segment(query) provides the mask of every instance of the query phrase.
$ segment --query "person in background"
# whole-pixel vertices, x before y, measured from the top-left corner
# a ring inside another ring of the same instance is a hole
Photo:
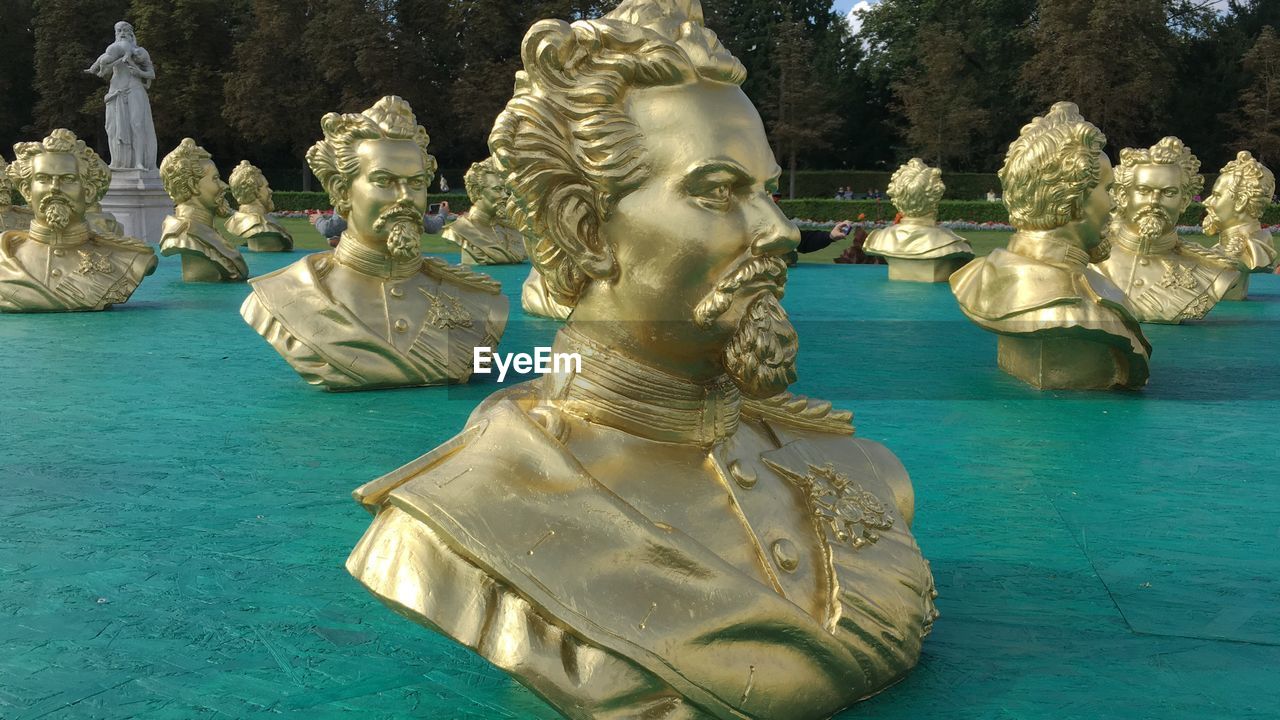
[[[326,212],[314,211],[309,214],[309,220],[316,229],[328,242],[330,247],[336,247],[342,232],[346,230],[347,224],[345,219],[333,212]],[[449,217],[449,205],[447,201],[441,201],[437,213],[424,215],[424,233],[436,235],[440,233]]]
[[[998,198],[995,192],[990,189],[986,194],[986,200],[989,202],[996,202]]]
[[[853,220],[845,220],[836,224],[830,231],[822,230],[800,230],[800,241],[795,251],[788,253],[784,258],[788,265],[795,265],[798,261],[798,253],[809,253],[824,249],[833,243],[848,236],[854,225]],[[776,204],[781,198],[781,194],[776,192],[771,195]]]

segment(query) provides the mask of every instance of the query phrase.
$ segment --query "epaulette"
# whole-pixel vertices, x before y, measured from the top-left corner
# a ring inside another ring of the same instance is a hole
[[[855,431],[852,421],[852,412],[834,409],[830,402],[810,399],[805,396],[797,395],[785,391],[764,400],[744,398],[740,411],[748,417],[771,421],[801,429],[837,434],[852,435]]]
[[[1179,251],[1183,254],[1197,257],[1223,269],[1239,269],[1240,261],[1229,256],[1220,250],[1207,247],[1195,242],[1180,242],[1178,246]]]
[[[439,258],[433,257],[426,257],[422,267],[424,273],[439,279],[453,282],[492,294],[501,294],[501,284],[488,275],[470,270],[462,266],[452,265]]]
[[[9,257],[19,245],[29,237],[26,231],[17,229],[0,232],[0,257]]]

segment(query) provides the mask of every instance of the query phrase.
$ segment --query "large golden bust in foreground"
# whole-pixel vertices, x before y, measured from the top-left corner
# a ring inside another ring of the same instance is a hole
[[[267,216],[274,208],[271,189],[265,177],[259,169],[244,159],[230,174],[230,190],[238,205],[238,209],[226,222],[227,233],[236,237],[240,244],[247,244],[249,249],[256,252],[285,252],[293,250],[293,239],[288,231]]]
[[[910,532],[914,504],[910,480],[895,456],[878,443],[853,438],[848,414],[784,393],[794,376],[797,336],[779,302],[787,272],[781,256],[798,245],[798,231],[770,199],[779,172],[757,112],[739,87],[746,71],[703,26],[697,2],[626,1],[602,20],[538,22],[525,37],[523,54],[532,92],[512,100],[496,122],[489,144],[512,183],[517,222],[544,246],[534,255],[552,291],[575,310],[555,341],[557,351],[580,354],[581,365],[496,393],[478,407],[460,434],[436,450],[355,492],[375,517],[348,560],[348,569],[389,607],[473,649],[520,680],[570,718],[823,718],[894,683],[914,666],[935,616],[931,572]]]
[[[7,169],[7,180],[12,182],[35,213],[28,229],[11,230],[0,235],[0,312],[98,311],[128,300],[144,277],[151,274],[158,264],[154,249],[139,241],[96,227],[85,221],[88,208],[102,198],[110,181],[110,171],[98,155],[68,130],[58,128],[40,142],[25,142],[14,145],[16,159]]]
[[[1112,246],[1109,258],[1096,263],[1096,269],[1115,283],[1129,298],[1137,318],[1142,322],[1173,323],[1203,318],[1226,293],[1239,276],[1237,261],[1221,252],[1193,243],[1183,243],[1176,231],[1176,223],[1203,185],[1203,177],[1198,174],[1200,162],[1177,137],[1166,137],[1148,149],[1122,149],[1112,192],[1116,204],[1110,231]]]
[[[511,228],[501,216],[507,192],[498,169],[491,158],[472,164],[465,176],[465,183],[471,206],[467,213],[444,229],[442,237],[460,246],[463,264],[476,264],[487,265],[524,263],[527,259],[523,240],[518,230]]]
[[[1112,204],[1108,191],[1114,173],[1103,149],[1106,137],[1094,126],[1083,119],[1073,103],[1056,103],[1045,116],[1035,118],[1011,145],[999,174],[1004,200],[1016,231],[1006,249],[997,249],[960,269],[949,280],[962,311],[979,326],[998,335],[998,365],[1013,376],[1041,389],[1099,389],[1143,386],[1147,380],[1150,348],[1123,293],[1111,282],[1089,267],[1090,260],[1106,256],[1103,238]]]
[[[160,247],[162,255],[180,254],[183,278],[187,282],[244,282],[248,277],[247,265],[233,242],[222,236],[214,225],[215,219],[231,216],[231,209],[226,197],[228,186],[222,181],[209,153],[197,145],[192,138],[184,138],[179,145],[161,161],[159,173],[166,191],[176,206],[174,215],[166,217],[162,226]]]
[[[1223,298],[1230,300],[1247,298],[1249,274],[1272,272],[1278,258],[1271,232],[1262,228],[1260,220],[1275,192],[1275,180],[1273,172],[1246,151],[1240,151],[1235,159],[1222,168],[1211,194],[1204,202],[1206,212],[1202,224],[1206,235],[1220,237],[1215,249],[1238,261],[1242,275]]]
[[[271,344],[307,382],[332,390],[358,390],[464,382],[470,377],[475,346],[496,346],[505,328],[508,306],[496,280],[420,254],[428,186],[437,166],[427,149],[429,138],[404,99],[388,95],[362,113],[324,115],[321,124],[325,136],[307,152],[307,162],[328,193],[336,212],[349,221],[336,250],[309,255],[282,269],[252,280],[253,292],[240,309],[245,320]]]
[[[867,238],[863,250],[868,254],[886,257],[889,279],[922,282],[945,282],[953,272],[975,256],[967,240],[947,229],[937,226],[938,205],[945,191],[940,170],[928,167],[918,158],[914,158],[894,172],[888,187],[888,195],[903,217],[899,223],[873,231]]]

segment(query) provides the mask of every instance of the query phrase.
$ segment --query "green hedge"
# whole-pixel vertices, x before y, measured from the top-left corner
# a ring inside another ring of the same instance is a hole
[[[779,200],[784,213],[793,218],[822,221],[837,221],[847,219],[856,219],[862,213],[868,221],[892,220],[897,211],[889,201],[815,199]],[[1008,214],[1002,202],[942,200],[939,207],[939,220],[960,220],[979,223],[993,222],[1008,223]],[[1199,203],[1192,203],[1179,220],[1180,225],[1199,225],[1204,214],[1203,205]],[[1280,204],[1272,204],[1263,214],[1262,221],[1264,225],[1280,225]]]
[[[277,210],[299,211],[314,209],[328,209],[332,208],[326,192],[275,191],[273,195],[273,204]],[[449,203],[451,211],[456,212],[464,211],[470,207],[470,201],[465,193],[450,193],[446,194],[432,193],[429,197],[429,202],[434,203],[445,201]]]

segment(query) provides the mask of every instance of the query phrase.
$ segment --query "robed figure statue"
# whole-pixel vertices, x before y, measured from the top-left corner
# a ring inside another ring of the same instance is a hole
[[[147,51],[137,45],[132,25],[122,21],[115,24],[115,40],[86,72],[109,80],[109,89],[105,98],[106,114],[106,129],[109,140],[111,169],[156,170],[157,142],[147,90],[155,76],[154,67]]]

